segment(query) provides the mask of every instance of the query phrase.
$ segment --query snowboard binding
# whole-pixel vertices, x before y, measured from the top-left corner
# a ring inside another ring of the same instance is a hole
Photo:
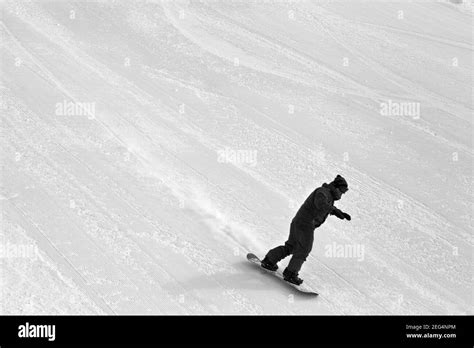
[[[298,277],[298,273],[290,271],[287,269],[285,269],[283,273],[283,277],[285,281],[289,282],[296,285],[300,285],[304,282],[303,281],[302,279]]]
[[[278,270],[278,266],[270,261],[266,256],[261,262],[261,266],[266,269],[272,271],[276,271]]]

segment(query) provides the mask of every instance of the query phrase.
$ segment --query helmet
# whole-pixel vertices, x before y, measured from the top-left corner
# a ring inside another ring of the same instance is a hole
[[[334,187],[341,189],[341,191],[345,192],[346,191],[348,190],[348,186],[347,182],[341,175],[337,175],[335,179],[334,179],[332,183]]]

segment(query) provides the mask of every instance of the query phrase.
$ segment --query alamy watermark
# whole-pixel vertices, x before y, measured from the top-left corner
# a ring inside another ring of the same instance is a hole
[[[355,258],[359,261],[363,261],[365,257],[365,248],[363,244],[339,244],[335,242],[325,245],[325,256],[331,258]]]
[[[55,104],[55,114],[58,116],[85,116],[89,119],[94,119],[96,111],[96,102],[74,102],[65,100]]]
[[[409,116],[416,120],[420,118],[420,102],[414,102],[392,101],[390,98],[388,101],[380,103],[380,111],[381,115],[386,116]]]
[[[50,325],[45,325],[31,324],[28,322],[18,327],[18,338],[45,338],[49,341],[55,341],[56,334],[55,326],[54,324]]]
[[[38,247],[34,244],[13,244],[8,242],[5,244],[0,244],[0,258],[25,258],[35,260],[39,257]]]
[[[257,165],[257,150],[249,150],[239,149],[237,150],[226,147],[226,148],[218,151],[217,154],[218,154],[217,161],[220,163],[245,164],[248,164],[253,167]]]

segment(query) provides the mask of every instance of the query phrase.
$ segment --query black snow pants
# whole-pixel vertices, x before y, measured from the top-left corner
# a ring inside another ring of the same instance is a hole
[[[314,230],[316,226],[313,224],[297,221],[299,220],[292,220],[290,227],[290,232],[288,240],[282,245],[270,250],[266,256],[270,262],[275,264],[291,254],[293,255],[287,267],[288,271],[298,273],[303,265],[312,249],[314,237]]]

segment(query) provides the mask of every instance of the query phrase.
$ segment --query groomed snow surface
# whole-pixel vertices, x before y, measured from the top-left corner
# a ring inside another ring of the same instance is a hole
[[[434,1],[107,1],[6,1],[1,4],[1,242],[1,314],[472,314],[473,187],[472,4]],[[261,256],[287,239],[291,218],[312,189],[332,180],[339,173],[348,180],[350,190],[336,205],[353,216],[350,222],[331,217],[316,231],[313,250],[299,275],[322,294],[317,298],[305,297],[275,278],[261,272],[246,260],[247,251]]]

